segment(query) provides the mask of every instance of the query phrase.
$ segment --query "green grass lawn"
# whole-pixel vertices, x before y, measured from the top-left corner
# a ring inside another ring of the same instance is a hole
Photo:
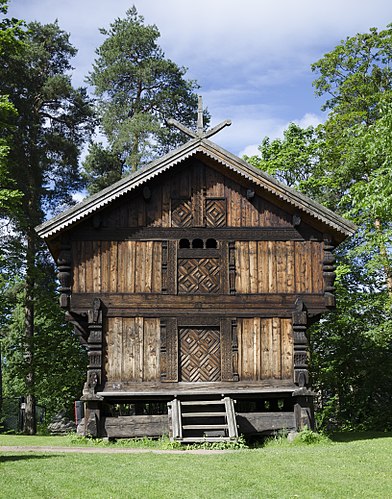
[[[315,445],[271,444],[259,449],[234,451],[223,454],[202,455],[145,453],[141,454],[69,454],[34,452],[12,453],[0,452],[0,498],[21,498],[213,498],[340,498],[345,497],[392,498],[392,435],[384,435],[368,439],[366,435],[342,437],[332,443],[325,442]],[[0,436],[0,445],[62,445],[60,437]]]

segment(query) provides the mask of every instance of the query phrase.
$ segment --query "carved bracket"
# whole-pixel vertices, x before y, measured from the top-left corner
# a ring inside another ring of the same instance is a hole
[[[308,340],[306,334],[308,319],[306,308],[302,300],[298,299],[295,304],[295,309],[292,315],[292,322],[294,342],[294,383],[301,387],[306,387],[309,383],[308,360]]]
[[[96,400],[101,398],[95,394],[102,382],[102,360],[103,320],[102,301],[98,298],[94,298],[92,309],[88,310],[88,331],[89,333],[87,342],[88,358],[88,363],[87,380],[83,389],[83,400]]]
[[[69,311],[70,307],[70,300],[72,280],[71,252],[71,248],[69,244],[62,244],[57,261],[58,273],[58,277],[60,284],[59,290],[60,294],[60,307]]]
[[[324,239],[324,250],[323,269],[324,289],[325,303],[326,307],[330,308],[334,308],[336,303],[334,294],[335,290],[334,283],[336,275],[335,272],[336,266],[335,264],[336,260],[335,256],[332,252],[334,248],[331,237],[325,234]]]

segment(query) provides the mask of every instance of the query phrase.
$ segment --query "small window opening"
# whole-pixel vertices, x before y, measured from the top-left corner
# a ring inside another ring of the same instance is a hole
[[[192,248],[202,248],[204,247],[203,240],[201,239],[194,239],[192,242]]]
[[[179,242],[179,248],[190,248],[190,241],[187,239],[181,239]]]
[[[207,239],[206,244],[206,248],[217,248],[217,241],[215,239],[209,238],[211,239]]]

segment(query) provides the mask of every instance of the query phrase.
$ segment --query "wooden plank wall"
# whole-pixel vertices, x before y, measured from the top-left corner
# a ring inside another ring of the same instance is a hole
[[[247,189],[213,168],[198,163],[194,165],[182,165],[180,169],[171,171],[167,176],[160,177],[160,182],[150,182],[151,197],[146,202],[141,194],[125,197],[111,208],[107,208],[103,213],[103,227],[171,227],[171,199],[192,199],[193,215],[195,226],[203,225],[201,213],[199,213],[204,194],[208,198],[219,197],[227,199],[227,227],[288,227],[292,226],[291,221],[291,215],[257,195],[249,201],[246,196]]]
[[[322,270],[323,250],[322,243],[314,241],[282,241],[241,241],[235,243],[236,263],[236,289],[238,293],[323,293],[323,279]]]
[[[161,262],[162,246],[161,242],[149,241],[145,242],[133,241],[74,241],[72,246],[74,267],[73,292],[77,293],[84,292],[92,293],[107,292],[120,293],[124,292],[128,293],[161,292]]]
[[[238,320],[238,372],[241,381],[255,381],[272,378],[279,379],[290,379],[293,375],[293,340],[291,320],[279,318],[245,318]]]
[[[145,318],[141,317],[121,318],[106,318],[105,332],[105,346],[106,350],[105,359],[105,371],[107,383],[114,382],[140,382],[159,381],[160,376],[159,363],[159,348],[160,320],[157,318]]]

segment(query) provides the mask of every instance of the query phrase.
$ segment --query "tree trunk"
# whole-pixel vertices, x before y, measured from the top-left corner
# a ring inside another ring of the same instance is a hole
[[[29,232],[27,239],[27,263],[25,289],[24,316],[25,355],[26,369],[26,374],[25,381],[26,385],[24,433],[32,435],[36,433],[35,395],[34,355],[34,308],[35,258],[36,247],[35,242],[35,236]]]

